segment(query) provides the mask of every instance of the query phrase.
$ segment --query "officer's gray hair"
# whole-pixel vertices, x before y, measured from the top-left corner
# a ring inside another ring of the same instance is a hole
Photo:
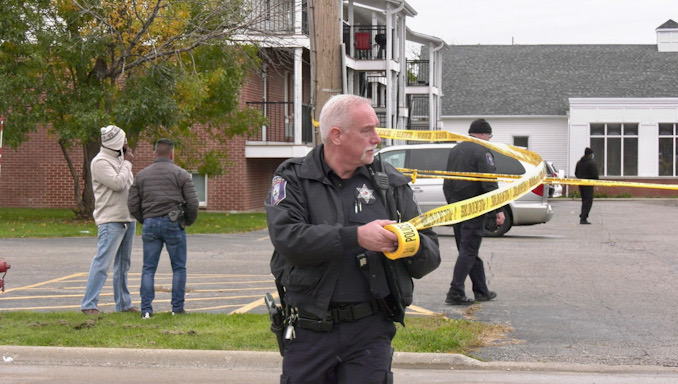
[[[345,131],[352,125],[352,121],[351,110],[355,107],[362,104],[366,104],[371,106],[371,100],[363,97],[347,94],[336,95],[329,99],[324,105],[320,114],[319,123],[319,129],[322,143],[326,143],[330,131],[332,127],[338,127]]]

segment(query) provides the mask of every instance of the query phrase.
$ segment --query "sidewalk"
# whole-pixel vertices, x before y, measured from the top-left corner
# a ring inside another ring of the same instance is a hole
[[[177,350],[90,348],[0,346],[0,352],[3,356],[0,366],[2,384],[25,383],[52,383],[59,382],[86,383],[102,380],[108,384],[129,383],[242,383],[278,383],[282,358],[276,352]],[[636,383],[668,384],[678,382],[678,368],[642,366],[619,366],[543,363],[481,362],[459,354],[395,353],[393,365],[396,381],[410,384],[459,382],[470,383],[595,383],[599,384]]]

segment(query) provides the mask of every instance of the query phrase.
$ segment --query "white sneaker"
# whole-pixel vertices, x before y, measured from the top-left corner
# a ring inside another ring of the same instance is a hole
[[[152,315],[150,314],[152,313],[146,312],[144,313],[143,313],[141,317],[143,318],[141,319],[150,319]]]

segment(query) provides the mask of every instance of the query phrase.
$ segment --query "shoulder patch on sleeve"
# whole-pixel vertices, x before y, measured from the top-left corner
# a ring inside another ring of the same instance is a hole
[[[271,205],[277,205],[286,198],[286,185],[287,181],[283,178],[279,176],[275,176],[272,180],[271,193]]]
[[[493,155],[489,152],[486,153],[487,162],[488,164],[493,166],[495,165]]]

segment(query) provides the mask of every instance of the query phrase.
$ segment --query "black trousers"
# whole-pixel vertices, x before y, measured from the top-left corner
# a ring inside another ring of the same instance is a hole
[[[580,216],[581,222],[587,219],[592,206],[594,193],[594,186],[586,186],[580,185],[579,188],[582,200],[582,203]]]
[[[283,372],[281,376],[281,384],[333,384],[338,383],[345,384],[360,383],[381,384],[392,383],[391,361],[392,357],[391,341],[396,332],[395,325],[380,313],[376,313],[353,322],[345,322],[335,323],[331,332],[319,332],[295,326],[296,338],[284,341]]]
[[[471,279],[473,291],[475,295],[487,295],[489,291],[487,286],[483,263],[482,259],[479,256],[479,250],[485,230],[485,214],[481,216],[459,223],[453,225],[456,244],[459,254],[454,269],[453,277],[450,287],[449,293],[461,296],[465,296],[465,282],[467,275]]]

